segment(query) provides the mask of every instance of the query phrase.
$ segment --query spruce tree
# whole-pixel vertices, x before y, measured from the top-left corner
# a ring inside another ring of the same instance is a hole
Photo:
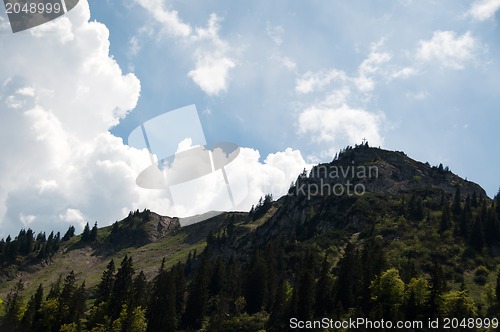
[[[119,268],[116,274],[114,283],[109,302],[109,314],[112,319],[117,319],[119,316],[123,305],[130,305],[131,297],[132,293],[132,289],[134,270],[133,265],[132,258],[126,255],[123,259]]]
[[[89,239],[88,237],[89,242],[93,242],[97,240],[97,236],[98,230],[97,223],[96,221],[92,229],[89,234]]]
[[[94,303],[96,306],[103,302],[107,302],[109,300],[111,293],[113,289],[114,282],[115,266],[113,258],[108,264],[105,271],[102,274],[100,283],[97,285],[96,298]]]
[[[26,331],[32,330],[32,326],[36,325],[37,322],[40,318],[39,311],[42,305],[43,299],[43,288],[42,284],[40,284],[35,294],[31,296],[31,297],[27,304],[26,310],[21,321],[21,324]]]
[[[20,279],[11,290],[8,294],[6,299],[5,306],[5,313],[1,320],[0,328],[4,331],[17,331],[20,326],[20,322],[19,318],[23,302],[22,291],[23,293],[24,287],[23,283]]]
[[[461,194],[460,187],[457,186],[457,188],[454,196],[454,200],[452,206],[452,212],[455,217],[459,216],[460,215],[462,210],[461,205]]]
[[[478,215],[473,225],[471,233],[470,241],[470,245],[478,252],[482,250],[484,243],[484,237],[482,227],[482,223],[480,215]]]
[[[208,286],[210,269],[207,255],[205,251],[201,258],[201,262],[198,270],[194,278],[191,283],[185,311],[183,318],[183,324],[186,329],[200,329],[202,325],[203,319],[207,309],[208,293]]]
[[[249,269],[247,279],[246,277],[245,292],[245,297],[247,305],[247,313],[252,314],[261,311],[267,303],[268,287],[267,289],[268,276],[267,265],[258,251],[256,251]]]
[[[74,237],[75,233],[75,227],[71,225],[68,229],[64,236],[63,235],[62,241],[67,241],[73,237]]]
[[[81,241],[84,242],[88,242],[90,237],[90,227],[88,222],[87,222],[84,228],[83,232],[81,236]]]

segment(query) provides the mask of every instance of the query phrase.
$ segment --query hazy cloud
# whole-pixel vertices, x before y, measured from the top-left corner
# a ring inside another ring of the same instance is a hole
[[[455,32],[451,31],[436,31],[430,40],[420,40],[416,55],[419,60],[427,62],[434,60],[438,62],[444,67],[452,69],[463,69],[466,62],[474,59],[476,48],[479,46],[477,42],[470,32],[467,32],[460,36],[456,36]]]
[[[491,18],[495,15],[496,11],[500,9],[500,0],[481,0],[479,1],[475,1],[472,5],[469,11],[469,15],[471,15],[475,20],[483,21]]]

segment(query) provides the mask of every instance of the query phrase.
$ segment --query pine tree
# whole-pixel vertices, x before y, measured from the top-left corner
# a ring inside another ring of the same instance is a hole
[[[333,309],[332,293],[333,289],[333,279],[329,272],[331,268],[328,260],[328,256],[329,255],[325,254],[319,278],[317,282],[316,289],[316,297],[315,301],[316,305],[316,316],[320,317],[332,311]]]
[[[20,325],[19,317],[20,315],[23,302],[22,293],[24,289],[23,283],[20,279],[11,290],[8,294],[6,299],[5,306],[5,313],[1,320],[1,324],[0,327],[5,331],[17,331]]]
[[[495,205],[497,217],[498,215],[500,218],[500,187],[497,194],[495,197]]]
[[[338,266],[337,278],[335,286],[336,291],[335,302],[340,302],[342,306],[346,310],[355,306],[358,291],[360,290],[361,270],[358,253],[352,244],[348,243],[346,246],[343,258],[339,261]]]
[[[90,237],[90,227],[88,222],[87,222],[84,228],[83,232],[81,236],[81,241],[84,242],[88,242]]]
[[[131,308],[140,307],[138,306],[145,308],[147,304],[148,284],[146,276],[142,270],[135,278],[133,282],[133,297],[131,303]]]
[[[464,237],[467,240],[470,233],[470,230],[472,222],[472,218],[471,201],[467,199],[465,203],[464,207],[460,216],[460,224],[459,231],[460,235]]]
[[[304,258],[301,269],[294,288],[293,298],[294,316],[301,320],[311,320],[314,314],[315,296],[316,292],[315,291],[314,264],[314,256],[311,254],[307,254]]]
[[[461,193],[460,188],[458,185],[454,196],[454,200],[452,206],[452,212],[455,217],[459,216],[460,215],[462,210],[461,205]]]
[[[175,331],[177,324],[176,298],[175,280],[172,272],[166,270],[162,267],[153,282],[153,285],[150,302],[147,311],[148,325],[147,330],[152,332],[155,331]]]
[[[256,251],[249,269],[245,287],[245,297],[247,305],[247,313],[252,314],[261,311],[267,303],[267,287],[268,277],[267,264],[262,258],[260,253]]]
[[[97,240],[97,235],[98,231],[97,222],[95,222],[95,223],[91,231],[90,231],[88,240],[89,242],[93,242]]]
[[[192,282],[191,282],[189,295],[187,300],[186,309],[183,318],[183,325],[188,329],[200,329],[202,325],[204,315],[206,313],[208,297],[208,286],[210,269],[206,251],[201,260],[200,266]]]
[[[437,261],[433,261],[433,267],[431,273],[431,283],[430,281],[431,286],[429,298],[429,303],[428,307],[429,311],[428,316],[432,318],[435,317],[438,310],[440,306],[440,298],[443,293],[446,289],[447,285],[441,265]]]
[[[278,285],[275,295],[269,319],[267,323],[267,330],[272,332],[277,331],[288,331],[287,311],[288,312],[287,292],[290,287],[286,279],[283,274]]]
[[[116,274],[115,279],[110,298],[109,303],[109,314],[112,319],[116,319],[119,317],[121,309],[123,305],[130,305],[131,297],[132,293],[132,289],[134,270],[133,265],[132,258],[126,255],[123,259],[119,268]]]
[[[63,235],[62,241],[67,241],[73,237],[74,237],[75,233],[75,227],[71,225],[68,229],[64,236]]]
[[[478,215],[473,225],[471,233],[470,241],[470,245],[478,252],[482,250],[484,243],[484,237],[482,228],[482,224],[481,217]]]
[[[28,301],[26,310],[21,321],[21,324],[26,331],[32,330],[32,326],[35,326],[37,322],[40,318],[38,312],[42,306],[43,296],[43,288],[42,284],[40,284],[35,294],[31,296],[30,300]]]
[[[441,216],[439,232],[442,234],[443,233],[451,227],[450,207],[449,206],[448,204],[445,204],[443,208]]]
[[[107,302],[110,296],[113,289],[114,282],[115,266],[113,258],[108,264],[105,271],[102,274],[100,283],[97,285],[96,298],[94,303],[96,306],[103,302]]]
[[[221,257],[219,256],[216,261],[213,269],[211,278],[210,279],[208,288],[210,296],[214,296],[219,294],[223,287],[224,277],[224,266]]]

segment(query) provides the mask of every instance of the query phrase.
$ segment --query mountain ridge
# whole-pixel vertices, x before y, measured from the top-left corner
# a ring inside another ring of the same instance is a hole
[[[123,262],[126,256],[133,259],[135,270],[143,272],[146,279],[153,283],[160,269],[183,265],[191,286],[184,289],[187,295],[198,292],[196,285],[204,279],[196,275],[220,270],[235,274],[223,279],[235,287],[225,291],[234,294],[233,298],[219,297],[219,302],[231,315],[219,316],[208,308],[201,314],[224,321],[230,317],[255,320],[258,324],[273,324],[278,280],[285,282],[294,294],[299,291],[304,277],[304,265],[313,275],[308,280],[315,283],[327,277],[335,292],[330,291],[331,300],[344,309],[329,311],[335,318],[345,317],[347,308],[369,312],[379,303],[370,299],[370,284],[392,268],[396,270],[402,283],[409,285],[413,277],[432,283],[438,267],[449,285],[440,290],[443,294],[451,294],[463,286],[471,291],[469,300],[478,305],[471,313],[484,315],[497,308],[497,304],[483,300],[484,284],[491,288],[499,261],[500,245],[500,194],[493,201],[478,184],[461,178],[442,165],[434,166],[416,161],[401,152],[372,148],[365,144],[342,150],[331,162],[317,165],[299,175],[286,194],[274,202],[269,194],[248,212],[224,212],[200,222],[182,227],[180,218],[162,216],[148,210],[131,212],[126,218],[112,225],[98,229],[96,238],[89,242],[83,241],[83,236],[74,236],[59,243],[55,252],[35,267],[28,262],[42,249],[36,249],[31,256],[22,256],[9,267],[16,278],[0,284],[0,298],[4,298],[19,278],[26,284],[26,295],[34,294],[39,282],[46,287],[56,282],[58,276],[73,272],[78,280],[84,280],[90,292],[88,302],[92,304],[101,273],[110,259]],[[370,266],[369,270],[359,267],[359,283],[351,292],[365,301],[360,303],[343,295],[337,283],[342,282],[345,261],[356,256],[359,251],[358,260]],[[249,287],[263,287],[267,289],[259,300],[245,290]],[[184,322],[177,325],[197,329],[204,324],[198,317],[195,323]],[[248,316],[243,316],[242,310],[233,306],[242,297],[247,303],[242,307]],[[321,260],[330,267],[325,276],[320,273]],[[295,299],[282,300],[294,313]],[[271,278],[259,286],[255,274]],[[444,310],[436,303],[431,304],[435,310]],[[190,315],[187,303],[182,315]],[[423,306],[421,315],[430,308]],[[369,262],[379,262],[375,267]]]

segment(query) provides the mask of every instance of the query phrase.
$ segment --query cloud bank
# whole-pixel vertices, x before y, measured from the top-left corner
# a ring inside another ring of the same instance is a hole
[[[129,210],[148,208],[166,215],[173,211],[165,191],[140,189],[135,183],[137,175],[150,164],[148,152],[126,146],[121,139],[110,134],[109,129],[135,107],[140,96],[140,81],[132,74],[124,74],[109,52],[109,32],[104,24],[90,21],[90,13],[87,1],[81,1],[75,9],[59,19],[19,34],[11,34],[7,25],[1,22],[0,48],[4,50],[0,70],[0,137],[2,141],[0,167],[0,237],[16,233],[22,227],[30,227],[36,231],[65,230],[71,224],[81,229],[85,223],[97,221],[101,227],[127,216]],[[288,150],[269,155],[263,164],[259,162],[259,152],[252,149],[241,149],[241,157],[246,165],[248,184],[248,196],[242,207],[247,209],[261,196],[269,192],[279,196],[286,192],[289,184],[304,167],[308,167],[298,151]],[[159,19],[172,25],[170,32],[184,37],[192,32],[174,14],[160,15]],[[198,202],[193,198],[189,205],[181,206],[177,211],[189,215],[203,212],[202,196]],[[198,30],[195,35],[198,39],[208,39],[217,44],[215,16],[208,30]],[[220,82],[213,94],[224,87]],[[207,192],[211,188],[197,188],[201,192]],[[150,1],[153,6],[159,2]]]

